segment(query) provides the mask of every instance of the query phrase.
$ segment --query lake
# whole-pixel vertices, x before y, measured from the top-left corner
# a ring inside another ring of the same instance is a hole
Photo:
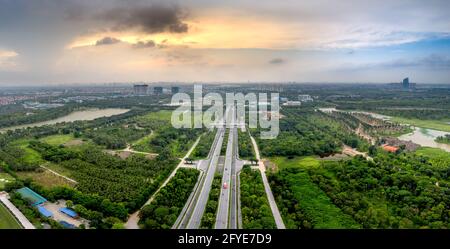
[[[444,150],[450,152],[450,145],[446,144],[438,143],[434,141],[438,136],[443,136],[450,133],[448,132],[441,131],[430,129],[415,127],[414,131],[411,133],[400,136],[399,139],[405,141],[411,141],[422,146],[426,146],[430,147],[439,148]]]
[[[51,120],[22,125],[12,126],[13,127],[0,128],[0,132],[31,127],[37,127],[47,125],[51,125],[64,122],[70,122],[88,120],[92,120],[103,117],[108,117],[125,113],[129,111],[129,109],[111,108],[104,109],[89,109],[80,111],[76,111],[69,114],[68,115]]]

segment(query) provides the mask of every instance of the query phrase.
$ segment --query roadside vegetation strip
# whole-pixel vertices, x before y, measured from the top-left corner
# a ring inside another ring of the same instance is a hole
[[[269,204],[265,191],[260,172],[252,169],[247,164],[240,173],[240,195],[242,218],[242,225],[244,229],[276,229],[276,225]]]
[[[172,229],[179,229],[186,228],[188,222],[192,214],[193,208],[197,202],[199,194],[199,188],[202,186],[205,175],[202,171],[199,171],[199,176],[196,183],[193,188],[193,189],[188,198],[176,221],[175,222],[172,226]]]
[[[214,141],[216,135],[217,129],[215,129],[211,131],[208,131],[202,135],[200,139],[200,143],[197,145],[193,152],[191,156],[191,158],[195,160],[198,159],[202,159],[207,157],[210,150]]]
[[[3,203],[0,202],[0,229],[21,229],[22,227],[20,224],[11,212],[5,207]]]
[[[140,222],[144,228],[163,229],[170,229],[175,222],[179,214],[190,195],[197,181],[199,175],[199,171],[194,169],[182,168],[178,169],[176,174],[169,182],[166,186],[162,188],[156,196],[153,202],[143,207],[140,213]]]
[[[211,189],[209,195],[204,214],[201,221],[201,228],[212,229],[214,228],[215,223],[216,219],[216,215],[218,207],[218,202],[220,194],[222,176],[221,175],[216,173],[213,180]]]
[[[241,129],[238,129],[238,138],[239,158],[246,159],[254,159],[255,157],[255,155],[251,140],[250,141],[249,131],[241,131]]]

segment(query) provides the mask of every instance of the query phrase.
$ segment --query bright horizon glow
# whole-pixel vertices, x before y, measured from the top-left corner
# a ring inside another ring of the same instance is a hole
[[[450,83],[450,19],[446,10],[450,8],[450,2],[437,0],[426,3],[419,1],[358,1],[348,0],[331,3],[325,0],[312,3],[293,1],[282,2],[247,0],[241,2],[217,1],[164,1],[141,0],[124,4],[120,1],[87,1],[45,2],[20,0],[14,1],[0,0],[0,84],[44,84],[104,82],[151,82],[164,81],[195,82],[245,82],[249,81],[278,82],[397,82],[408,75],[414,82],[433,83]]]

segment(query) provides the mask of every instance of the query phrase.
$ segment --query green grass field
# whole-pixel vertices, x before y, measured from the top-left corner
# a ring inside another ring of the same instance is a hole
[[[435,169],[440,169],[444,170],[447,169],[450,164],[450,153],[438,148],[422,147],[415,151],[416,155],[420,155],[429,158],[430,161]]]
[[[274,163],[278,166],[278,169],[293,168],[315,168],[320,166],[320,161],[317,159],[313,157],[307,156],[309,157],[296,157],[292,159],[288,159],[287,157],[274,157],[270,158],[270,161]]]
[[[156,112],[152,112],[142,116],[136,117],[137,120],[142,121],[150,121],[159,120],[166,121],[170,122],[171,118],[172,112],[167,110],[163,110]]]
[[[0,229],[19,229],[23,228],[21,226],[15,218],[9,211],[1,202],[0,204]]]
[[[51,145],[61,145],[66,143],[74,139],[74,138],[72,134],[63,134],[59,135],[59,134],[57,135],[53,135],[41,138],[40,141],[47,143]]]
[[[133,149],[134,149],[138,151],[149,152],[151,152],[152,148],[151,149],[150,143],[151,139],[155,136],[155,133],[153,132],[148,135],[143,137],[140,139],[136,141],[131,145]]]
[[[450,132],[450,124],[447,123],[450,122],[450,120],[428,120],[414,119],[410,119],[398,117],[392,117],[391,119],[392,121],[404,124],[409,124],[414,126],[426,128],[443,131]]]
[[[36,163],[36,162],[40,164],[40,163],[44,162],[44,161],[41,156],[38,152],[28,147],[30,139],[20,139],[18,140],[17,140],[12,143],[11,144],[19,147],[25,151],[24,160],[27,162],[32,163]]]
[[[7,182],[11,182],[15,181],[15,178],[8,174],[9,173],[0,172],[0,190],[2,190]]]

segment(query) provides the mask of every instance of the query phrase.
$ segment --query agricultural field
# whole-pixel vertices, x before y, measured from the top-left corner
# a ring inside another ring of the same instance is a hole
[[[74,187],[74,183],[71,182],[67,180],[62,177],[56,175],[47,170],[41,168],[37,170],[33,171],[29,171],[19,172],[16,173],[19,179],[21,180],[32,179],[32,181],[42,186],[47,188],[58,187]]]
[[[16,219],[5,206],[1,203],[0,204],[0,229],[19,229],[23,228],[21,226]]]

